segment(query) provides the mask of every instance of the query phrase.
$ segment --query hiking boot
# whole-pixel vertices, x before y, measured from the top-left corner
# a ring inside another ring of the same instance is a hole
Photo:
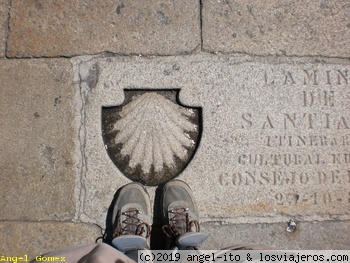
[[[207,239],[207,235],[203,233],[200,233],[199,218],[198,209],[193,196],[192,191],[188,185],[182,181],[178,180],[172,180],[164,185],[163,189],[162,204],[162,216],[165,223],[163,226],[163,230],[168,238],[168,249],[175,247],[182,249],[190,247],[197,247]]]
[[[150,235],[150,224],[149,226],[151,211],[151,206],[149,197],[144,187],[138,183],[130,183],[121,188],[113,209],[113,238],[112,243],[119,251],[124,252],[143,249],[149,249]]]

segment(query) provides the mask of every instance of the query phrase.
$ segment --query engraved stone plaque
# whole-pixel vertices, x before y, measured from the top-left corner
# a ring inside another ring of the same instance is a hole
[[[132,180],[148,185],[157,185],[164,183],[177,176],[186,166],[193,155],[199,140],[200,116],[200,109],[185,107],[179,105],[176,99],[179,90],[159,91],[129,90],[125,90],[125,102],[120,106],[103,108],[102,113],[102,130],[105,143],[109,156],[122,173]]]
[[[81,104],[78,109],[81,119],[80,150],[81,154],[80,181],[84,187],[79,198],[84,216],[82,220],[103,223],[103,216],[110,203],[110,198],[115,189],[131,181],[124,176],[125,171],[113,162],[107,152],[111,145],[102,136],[101,121],[108,116],[100,109],[124,105],[117,109],[120,119],[113,119],[113,124],[106,133],[116,135],[120,132],[117,127],[121,123],[123,112],[134,100],[124,90],[160,91],[169,90],[179,90],[178,99],[183,105],[202,108],[202,130],[200,143],[187,167],[177,177],[190,185],[197,200],[202,221],[222,221],[234,223],[285,222],[292,218],[297,221],[346,220],[350,219],[350,68],[349,60],[333,59],[312,59],[254,58],[222,56],[202,56],[154,58],[100,58],[74,61],[77,74]],[[161,169],[162,165],[148,162],[146,170]],[[193,127],[187,130],[192,141],[197,141],[190,133]],[[129,152],[120,148],[121,155],[127,156]],[[130,164],[131,169],[143,169],[134,164]],[[153,196],[155,188],[149,186],[149,193]],[[167,180],[165,175],[161,175],[162,180]],[[162,163],[175,162],[169,160]]]

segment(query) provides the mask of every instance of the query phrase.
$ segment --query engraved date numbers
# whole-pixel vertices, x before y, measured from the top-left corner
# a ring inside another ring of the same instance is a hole
[[[338,193],[325,192],[319,193],[320,192],[300,193],[295,192],[293,193],[279,193],[275,194],[275,201],[277,205],[286,206],[294,206],[302,204],[315,205],[326,205],[333,204],[350,203],[350,191],[347,196],[342,196]]]

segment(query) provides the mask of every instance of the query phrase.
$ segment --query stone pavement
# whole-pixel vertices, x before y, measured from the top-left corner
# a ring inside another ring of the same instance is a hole
[[[348,249],[350,245],[350,115],[350,6],[349,1],[266,1],[203,0],[199,1],[133,1],[129,0],[81,1],[0,0],[0,129],[1,133],[0,168],[0,254],[6,256],[21,256],[26,254],[31,258],[51,250],[74,244],[94,242],[105,225],[105,216],[116,189],[129,182],[108,156],[101,128],[101,108],[121,105],[124,100],[124,90],[163,91],[179,91],[179,103],[192,107],[200,107],[202,112],[200,136],[194,156],[179,177],[192,187],[200,209],[202,229],[211,236],[202,247],[215,250],[236,243],[265,244],[285,249]],[[298,222],[295,232],[286,232],[288,219]],[[146,186],[152,199],[157,199],[155,186]],[[154,219],[155,230],[160,229],[157,214]]]

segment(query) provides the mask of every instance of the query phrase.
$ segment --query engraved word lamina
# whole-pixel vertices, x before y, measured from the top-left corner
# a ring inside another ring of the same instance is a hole
[[[186,166],[193,156],[199,141],[200,133],[200,109],[187,107],[180,105],[177,100],[178,90],[144,91],[146,90],[125,90],[125,100],[122,105],[114,107],[104,107],[102,110],[102,128],[104,141],[108,153],[111,159],[121,172],[131,180],[141,182],[147,185],[157,185],[165,182],[177,176]]]

